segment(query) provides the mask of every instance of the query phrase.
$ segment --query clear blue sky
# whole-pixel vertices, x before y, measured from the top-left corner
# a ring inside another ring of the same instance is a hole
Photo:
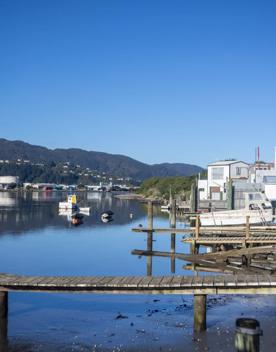
[[[73,147],[124,154],[149,163],[166,162],[188,162],[204,166],[209,162],[224,158],[232,157],[250,161],[254,159],[254,147],[261,145],[261,158],[272,160],[276,137],[276,2],[263,0],[166,0],[0,0],[0,137],[14,140],[19,139],[51,148],[62,147]]]

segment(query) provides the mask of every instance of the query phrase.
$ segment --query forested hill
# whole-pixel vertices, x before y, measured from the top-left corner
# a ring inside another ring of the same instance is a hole
[[[100,172],[104,172],[109,175],[124,177],[130,177],[136,180],[143,180],[155,176],[188,176],[196,174],[203,170],[200,166],[183,163],[168,163],[149,165],[123,155],[118,155],[92,151],[88,151],[80,149],[56,149],[52,150],[44,147],[29,144],[22,141],[11,141],[4,139],[0,139],[0,160],[18,160],[16,159],[29,160],[35,163],[42,163],[49,164],[52,162],[57,163],[68,162],[86,168]]]

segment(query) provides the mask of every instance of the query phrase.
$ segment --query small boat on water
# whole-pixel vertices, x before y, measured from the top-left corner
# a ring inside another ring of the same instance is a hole
[[[106,218],[111,217],[115,214],[110,210],[106,211],[105,211],[101,213],[101,217],[105,217]]]
[[[86,215],[89,215],[90,211],[90,207],[79,207],[79,205],[77,203],[77,198],[76,194],[72,194],[74,195],[68,195],[67,197],[67,201],[65,202],[59,202],[59,209],[60,211],[64,210],[65,211],[70,210],[74,211],[78,210],[79,213],[82,213]]]
[[[224,226],[241,225],[245,225],[247,216],[249,216],[249,223],[253,225],[267,225],[271,224],[273,220],[272,207],[271,202],[267,200],[264,194],[259,192],[251,192],[245,194],[245,208],[236,210],[230,210],[213,212],[200,214],[200,222],[202,226]]]
[[[59,209],[67,210],[72,209],[76,209],[78,208],[77,203],[77,198],[75,194],[71,195],[68,195],[67,197],[67,201],[65,202],[59,202]]]
[[[113,220],[112,217],[114,214],[111,210],[107,210],[109,211],[105,211],[101,213],[101,218],[102,222],[106,223],[111,221]]]

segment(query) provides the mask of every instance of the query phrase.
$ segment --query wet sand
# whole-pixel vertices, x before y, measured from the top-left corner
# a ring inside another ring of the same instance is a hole
[[[58,312],[54,320],[50,315],[54,313],[47,307],[48,321],[51,320],[51,325],[45,326],[38,316],[32,318],[37,320],[37,331],[30,331],[28,325],[28,313],[19,314],[12,318],[11,325],[16,326],[17,334],[9,337],[9,352],[51,352],[56,351],[60,352],[79,351],[109,352],[114,351],[172,351],[176,352],[203,351],[234,351],[235,320],[240,317],[251,317],[259,320],[263,334],[261,338],[261,351],[275,351],[276,339],[276,296],[208,296],[207,324],[208,328],[206,332],[197,335],[193,334],[193,304],[191,297],[183,296],[148,296],[143,299],[139,297],[125,297],[124,301],[120,299],[112,301],[112,309],[104,308],[104,300],[102,308],[97,308],[94,312],[88,303],[88,311],[74,311],[74,307],[66,312]],[[25,327],[17,326],[24,317]],[[66,328],[62,324],[63,320],[67,321]],[[97,302],[98,306],[102,305]],[[118,310],[114,309],[114,305]]]

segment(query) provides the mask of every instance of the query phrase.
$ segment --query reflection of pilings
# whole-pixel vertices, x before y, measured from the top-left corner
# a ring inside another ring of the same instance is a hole
[[[148,229],[153,229],[153,205],[151,201],[149,201],[148,204]],[[148,232],[147,239],[147,249],[148,251],[152,251],[153,247],[153,234],[152,232]],[[152,274],[152,256],[148,257],[147,258],[147,276],[151,276]]]
[[[8,293],[6,292],[0,292],[0,350],[1,352],[5,352],[8,351],[7,334],[8,311]]]
[[[173,200],[172,205],[171,203],[170,221],[170,227],[172,228],[176,228],[176,200]],[[175,233],[172,233],[171,236],[171,253],[175,253],[176,240],[176,236]],[[175,273],[175,257],[171,257],[171,273]]]
[[[148,232],[147,237],[147,249],[148,251],[152,251],[153,249],[153,234],[152,232]]]
[[[153,234],[152,232],[148,232],[147,237],[147,249],[148,251],[152,251],[153,249]],[[146,260],[147,260],[147,276],[151,276],[152,274],[152,256],[148,256]]]

